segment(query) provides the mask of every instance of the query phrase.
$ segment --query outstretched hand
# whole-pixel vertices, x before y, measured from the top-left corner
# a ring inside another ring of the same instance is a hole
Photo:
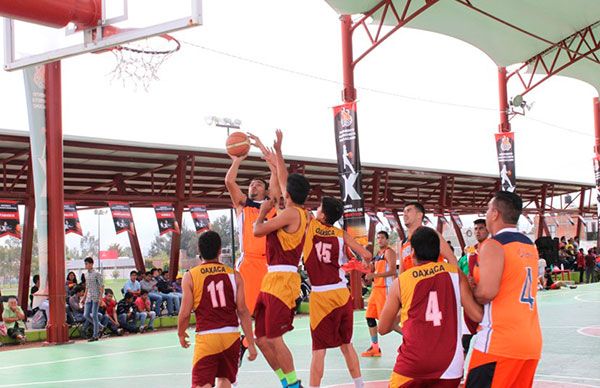
[[[183,332],[185,333],[178,335],[181,347],[184,348],[188,348],[190,345],[189,338],[187,332]]]
[[[281,149],[283,136],[282,130],[278,129],[276,131],[276,140],[274,141],[273,148],[279,153],[281,153]]]
[[[259,138],[259,137],[249,132],[247,132],[248,137],[250,140],[250,144],[260,149],[263,154],[265,153],[266,148],[262,142]]]
[[[265,150],[263,153],[263,157],[262,157],[272,168],[276,169],[277,165],[277,156],[272,148],[271,149],[265,148]]]

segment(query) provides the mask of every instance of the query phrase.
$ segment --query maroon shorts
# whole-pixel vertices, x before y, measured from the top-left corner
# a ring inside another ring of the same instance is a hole
[[[192,371],[192,387],[203,386],[209,384],[214,387],[216,378],[227,378],[231,383],[235,383],[238,370],[240,353],[240,343],[239,334],[235,334],[238,338],[229,347],[217,353],[202,356],[201,354],[198,354],[199,359],[195,361]],[[222,344],[215,342],[214,338],[209,339],[212,343],[207,346],[211,348],[218,347]]]
[[[341,345],[350,343],[353,335],[353,300],[349,298],[346,304],[327,312],[325,303],[321,304],[317,297],[320,293],[312,292],[310,302],[310,314],[318,314],[324,316],[320,320],[317,326],[313,329],[311,328],[312,345],[313,350],[317,350],[340,347]]]
[[[256,338],[266,337],[269,338],[275,338],[280,337],[287,332],[293,330],[293,326],[294,310],[289,308],[288,305],[274,295],[261,291],[258,296],[254,312],[255,322],[255,334]]]

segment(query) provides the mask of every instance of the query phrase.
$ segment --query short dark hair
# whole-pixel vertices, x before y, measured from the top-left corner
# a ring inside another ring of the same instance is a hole
[[[414,251],[416,259],[420,261],[427,261],[436,262],[440,254],[440,240],[436,231],[431,228],[422,226],[416,229],[413,233],[410,240],[411,246]]]
[[[39,274],[35,274],[37,275],[34,275],[32,281],[33,279],[33,283],[37,283],[35,282],[39,281],[40,277]]]
[[[148,275],[152,276],[153,271],[151,269],[150,271],[146,271],[145,274],[146,275]]]
[[[79,286],[77,286],[73,289],[73,293],[76,294],[82,291],[85,291],[85,286],[77,285]]]
[[[129,299],[132,299],[133,298],[133,294],[131,292],[127,291],[124,296],[125,301],[126,300]]]
[[[344,205],[342,201],[338,199],[331,197],[323,197],[321,201],[321,205],[322,211],[325,216],[326,222],[327,224],[332,225],[342,217],[344,210]]]
[[[93,258],[91,257],[86,257],[84,260],[85,263],[93,264],[94,262]]]
[[[198,247],[200,255],[203,259],[208,260],[213,260],[218,258],[219,253],[221,249],[221,240],[220,236],[216,231],[208,230],[200,235],[198,239]]]
[[[108,295],[109,294],[114,296],[114,293],[112,289],[108,288],[106,288],[105,291],[105,295]]]
[[[258,181],[264,184],[265,189],[267,189],[269,188],[268,181],[262,178],[257,177],[252,179],[251,178],[250,184],[253,181]]]
[[[132,274],[135,274],[137,277],[138,273],[136,270],[132,270],[130,273],[130,277]]]
[[[306,177],[300,174],[294,173],[288,176],[286,187],[286,190],[292,200],[295,204],[302,205],[304,204],[307,198],[310,191],[310,184]]]
[[[425,216],[425,210],[424,206],[420,203],[415,201],[413,202],[409,202],[404,205],[404,209],[405,208],[409,206],[413,206],[420,212]]]
[[[141,289],[140,293],[140,297],[141,296],[149,294],[148,290],[144,289]]]
[[[494,196],[494,206],[498,211],[501,215],[503,221],[508,224],[517,224],[520,216],[522,212],[523,203],[521,197],[515,193],[510,192],[506,191],[497,191]]]
[[[387,239],[389,239],[389,235],[387,231],[382,230],[378,232],[377,235],[382,235]]]
[[[481,218],[474,220],[474,225],[481,225],[486,226],[486,220],[482,218]]]
[[[13,295],[7,297],[7,302],[11,300],[15,300],[18,301],[17,297]]]

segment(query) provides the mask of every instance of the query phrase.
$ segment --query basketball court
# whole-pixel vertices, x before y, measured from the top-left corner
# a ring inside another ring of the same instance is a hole
[[[52,387],[78,387],[82,386],[105,387],[158,387],[165,386],[180,387],[189,386],[192,350],[180,348],[175,330],[169,330],[149,334],[107,339],[94,343],[80,342],[64,346],[51,346],[0,352],[0,387],[22,387],[29,386]],[[535,387],[600,387],[600,358],[598,351],[600,344],[600,284],[582,285],[574,290],[545,291],[538,294],[539,306],[544,339],[543,355],[537,370]],[[395,360],[396,349],[400,342],[400,336],[391,333],[381,340],[383,358],[361,359],[361,368],[368,387],[385,387]],[[294,331],[286,335],[285,339],[293,353],[299,377],[308,383],[311,348],[308,315],[296,317]],[[270,369],[261,355],[253,363],[245,361],[238,375],[239,387],[279,387],[274,374]],[[322,386],[339,387],[351,387],[343,384],[351,382],[340,351],[330,351],[327,356],[324,380]],[[356,311],[355,316],[354,344],[359,352],[368,347],[369,339],[363,311]]]

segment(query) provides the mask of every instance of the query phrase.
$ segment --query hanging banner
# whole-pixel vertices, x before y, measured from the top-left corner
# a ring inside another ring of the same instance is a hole
[[[120,202],[109,202],[109,207],[111,211],[116,233],[119,234],[123,232],[128,232],[133,235],[135,232],[133,220],[130,207],[128,203]]]
[[[0,201],[0,238],[6,236],[11,236],[20,239],[21,237],[21,229],[17,202],[13,201]]]
[[[199,234],[209,229],[210,227],[210,222],[209,217],[206,206],[202,205],[189,205],[190,212],[193,220],[196,232]]]
[[[180,233],[180,229],[175,217],[174,208],[172,204],[168,203],[154,203],[153,206],[155,211],[159,229],[159,232],[161,236],[164,234],[169,232]]]
[[[66,234],[73,233],[77,234],[82,236],[82,230],[78,216],[77,208],[75,202],[64,202],[64,218],[65,232]]]
[[[600,155],[596,154],[595,158],[593,159],[594,167],[595,180],[596,184],[597,196],[597,211],[598,215],[597,220],[597,226],[596,230],[598,231],[597,238],[597,247],[600,243]]]
[[[336,149],[337,153],[338,169],[341,191],[341,196],[344,203],[344,226],[348,233],[352,236],[362,245],[366,245],[368,241],[366,224],[364,214],[364,201],[362,192],[361,177],[361,168],[359,150],[357,122],[356,103],[348,103],[333,108]]]
[[[514,148],[514,132],[495,133],[496,146],[501,182],[501,189],[504,191],[514,192],[516,188],[515,161]]]
[[[39,293],[47,294],[48,255],[47,196],[46,167],[46,114],[45,65],[27,67],[23,70],[28,113],[31,159],[33,177],[38,248],[39,276],[40,280]],[[44,298],[34,298],[33,307],[37,307]]]
[[[385,212],[384,215],[389,224],[392,229],[398,229],[400,226],[397,221],[396,218],[393,213],[389,212]]]

